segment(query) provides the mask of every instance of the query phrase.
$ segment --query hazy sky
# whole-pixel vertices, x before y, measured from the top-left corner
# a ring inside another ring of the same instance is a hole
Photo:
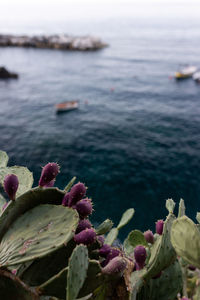
[[[144,18],[146,17],[164,18],[167,16],[171,18],[176,18],[177,15],[180,18],[188,17],[190,18],[194,16],[195,18],[200,17],[200,0],[0,0],[0,24],[11,22],[20,22],[21,19],[29,21],[29,20],[38,18],[47,21],[62,18],[82,20],[87,19],[91,20],[96,19],[101,19],[109,17],[121,17],[132,16],[136,17],[140,16]]]

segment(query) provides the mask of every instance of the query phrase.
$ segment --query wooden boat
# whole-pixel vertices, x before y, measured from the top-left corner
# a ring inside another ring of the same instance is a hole
[[[60,103],[55,105],[56,112],[58,113],[70,111],[78,108],[79,105],[77,100],[72,100],[74,101],[68,101]]]
[[[178,79],[184,79],[192,77],[193,74],[197,71],[197,67],[193,66],[188,66],[175,73],[175,78]]]

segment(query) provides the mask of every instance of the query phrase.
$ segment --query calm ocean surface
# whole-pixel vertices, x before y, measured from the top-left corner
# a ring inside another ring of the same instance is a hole
[[[19,80],[0,81],[0,149],[7,151],[11,164],[25,165],[34,173],[35,185],[37,184],[42,166],[48,162],[55,161],[61,165],[61,172],[57,179],[57,184],[61,189],[74,175],[88,186],[88,195],[93,198],[95,211],[92,220],[98,223],[109,217],[117,224],[123,211],[130,207],[134,207],[136,212],[132,222],[122,232],[122,236],[132,229],[154,229],[154,221],[166,217],[165,200],[172,197],[177,203],[181,197],[185,200],[188,216],[195,218],[196,211],[200,209],[200,86],[191,80],[177,82],[168,78],[181,64],[188,63],[200,66],[200,19],[197,14],[182,15],[181,10],[177,16],[164,15],[164,8],[159,8],[157,18],[153,13],[146,17],[136,13],[126,15],[100,18],[73,20],[57,19],[51,22],[42,19],[34,20],[20,19],[19,23],[0,23],[3,32],[14,33],[47,33],[92,34],[100,37],[111,46],[97,52],[68,52],[53,50],[9,48],[0,48],[0,65],[5,65],[10,70],[18,72],[20,76]],[[80,110],[56,116],[53,104],[73,99],[80,99]],[[159,9],[163,12],[160,18]]]

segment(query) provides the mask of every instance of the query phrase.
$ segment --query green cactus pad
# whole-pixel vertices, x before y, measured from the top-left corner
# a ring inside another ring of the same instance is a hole
[[[110,231],[113,225],[113,222],[109,219],[107,219],[97,227],[96,231],[97,235],[101,235],[105,234]]]
[[[137,299],[137,295],[141,289],[144,283],[143,278],[144,272],[145,274],[145,269],[143,269],[139,271],[132,272],[130,280],[131,282],[131,289],[132,289],[129,296],[129,300],[135,300]]]
[[[34,188],[20,196],[17,200],[18,201],[11,201],[0,217],[0,240],[4,234],[15,220],[21,215],[23,214],[30,209],[40,204],[54,204],[58,205],[61,204],[64,193],[56,188]]]
[[[66,300],[74,300],[78,297],[79,292],[83,285],[87,275],[88,263],[89,263],[88,258],[88,252],[87,247],[83,245],[78,245],[74,250],[69,260],[69,267],[67,277],[67,293]]]
[[[34,289],[27,286],[18,278],[17,277],[6,270],[0,269],[0,299],[5,300],[39,300],[40,298],[38,294]]]
[[[132,218],[135,212],[136,211],[132,208],[131,208],[127,210],[123,213],[123,214],[121,219],[117,227],[118,231],[119,230],[127,224]]]
[[[164,300],[175,299],[178,293],[182,291],[183,280],[182,282],[182,272],[181,267],[178,261],[176,259],[176,261],[163,271],[160,277],[155,279],[151,279],[148,283],[147,286],[144,287],[145,291],[145,300]]]
[[[0,150],[0,168],[5,167],[6,167],[9,159],[7,153],[3,151]]]
[[[148,243],[146,241],[144,237],[144,235],[141,231],[137,230],[133,230],[133,231],[129,233],[128,237],[125,239],[124,244],[124,249],[126,254],[129,255],[129,254],[133,253],[134,249],[137,245],[142,245],[146,247],[148,247]]]
[[[111,230],[106,237],[105,242],[105,244],[112,245],[115,240],[117,237],[119,232],[118,228],[115,228],[111,229]]]
[[[28,211],[17,219],[8,230],[3,237],[0,244],[0,266],[9,266],[23,263],[46,255],[58,249],[64,244],[68,243],[73,236],[78,223],[78,216],[75,210],[66,207],[46,204],[47,205],[40,205]]]
[[[167,200],[166,201],[166,207],[169,212],[169,213],[173,213],[174,211],[175,205],[175,201],[174,203],[173,199],[169,199]]]
[[[54,296],[63,299],[67,298],[66,297],[66,279],[68,272],[68,267],[66,267],[57,274],[51,278],[49,280],[38,287],[37,290],[40,294],[45,295],[49,295]]]
[[[0,194],[0,212],[1,212],[3,207],[6,202],[6,201],[2,194]]]
[[[196,219],[200,225],[200,212],[197,212],[196,217]]]
[[[83,285],[78,295],[80,297],[86,296],[87,295],[91,293],[104,282],[104,276],[105,275],[101,274],[101,268],[99,262],[95,260],[90,260],[89,263],[87,274],[87,276]]]
[[[170,236],[171,231],[171,227],[175,219],[175,217],[173,214],[169,214],[165,222],[162,235],[158,237],[153,245],[152,244],[151,250],[151,254],[147,267],[147,271],[145,275],[144,276],[145,279],[149,279],[155,276],[162,270],[168,267],[174,261],[176,257],[176,253],[171,243]]]
[[[18,197],[32,188],[33,182],[33,174],[25,167],[18,166],[14,166],[12,167],[4,167],[0,168],[0,184],[3,186],[5,176],[9,174],[15,174],[18,178],[19,182],[19,186],[16,195],[16,197]]]
[[[193,265],[199,268],[200,268],[200,233],[196,226],[193,222],[192,220],[185,216],[179,218],[174,222],[172,226],[171,239],[172,244],[177,254],[177,255],[181,256],[184,260]]]
[[[39,286],[46,282],[55,275],[59,273],[62,269],[68,266],[68,261],[76,245],[73,239],[68,242],[66,246],[64,245],[60,248],[54,252],[49,255],[33,261],[25,263],[27,264],[25,266],[20,264],[20,269],[18,270],[17,275],[27,284],[31,286]],[[65,284],[64,288],[64,292],[65,292],[66,284]],[[26,266],[28,263],[30,265]]]
[[[67,193],[71,188],[73,186],[76,179],[76,177],[73,177],[68,183],[64,189],[64,192]]]
[[[185,207],[184,200],[182,199],[180,199],[179,205],[178,218],[179,218],[185,215]]]

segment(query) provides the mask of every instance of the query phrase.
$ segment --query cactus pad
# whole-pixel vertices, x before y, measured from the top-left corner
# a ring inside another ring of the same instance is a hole
[[[167,200],[166,201],[166,207],[169,212],[169,213],[173,213],[174,211],[175,205],[175,201],[174,203],[173,199],[169,199]]]
[[[0,168],[5,167],[6,167],[9,159],[7,153],[3,151],[0,151]]]
[[[66,193],[70,190],[74,183],[76,179],[76,177],[73,177],[68,183],[64,189],[65,194]]]
[[[113,243],[117,237],[119,232],[118,228],[113,228],[108,234],[106,237],[105,242],[105,244],[112,245]]]
[[[110,231],[113,225],[113,222],[109,219],[107,219],[97,227],[96,231],[97,235],[101,235],[105,234]]]
[[[180,199],[179,206],[178,217],[181,217],[185,215],[185,207],[184,200],[182,199]]]
[[[148,264],[147,268],[147,272],[144,277],[147,279],[155,276],[161,271],[167,267],[174,261],[176,257],[176,253],[171,243],[170,236],[172,223],[174,222],[175,218],[174,214],[169,214],[165,222],[163,231],[162,235],[159,236],[154,243],[151,248],[151,255]]]
[[[184,216],[180,218],[179,218],[174,222],[172,226],[171,239],[172,244],[174,248],[177,253],[177,255],[181,256],[184,260],[193,265],[199,268],[200,268],[200,233],[196,226],[193,222],[192,220],[185,216]]]
[[[15,174],[18,178],[19,182],[19,186],[16,195],[18,197],[27,191],[30,190],[33,184],[33,176],[31,172],[25,167],[17,166],[15,166],[11,167],[4,167],[0,168],[0,182],[2,186],[6,175],[11,174]]]
[[[125,226],[132,218],[135,212],[136,211],[132,208],[131,208],[127,210],[123,213],[123,214],[121,219],[117,227],[118,230]]]
[[[58,205],[61,204],[64,193],[56,188],[44,188],[46,189],[38,188],[34,188],[19,197],[16,202],[10,201],[9,204],[3,213],[1,214],[0,219],[0,240],[4,234],[15,220],[17,219],[19,215],[23,214],[30,209],[40,204],[54,204]]]
[[[145,239],[144,235],[141,231],[137,230],[133,230],[133,231],[129,233],[128,237],[125,239],[124,244],[124,249],[126,254],[128,255],[132,253],[133,253],[134,248],[138,245],[142,245],[146,247],[148,246],[148,244]]]
[[[83,245],[78,245],[74,250],[70,258],[69,263],[69,267],[67,277],[67,295],[66,299],[69,300],[74,300],[78,297],[79,292],[83,285],[87,275],[88,263],[89,263],[88,258],[88,252],[87,247]]]
[[[10,266],[26,262],[49,254],[59,248],[65,243],[66,244],[73,237],[78,221],[78,217],[75,210],[61,206],[51,205],[46,204],[38,206],[28,211],[17,219],[8,230],[3,237],[0,244],[0,266]]]

